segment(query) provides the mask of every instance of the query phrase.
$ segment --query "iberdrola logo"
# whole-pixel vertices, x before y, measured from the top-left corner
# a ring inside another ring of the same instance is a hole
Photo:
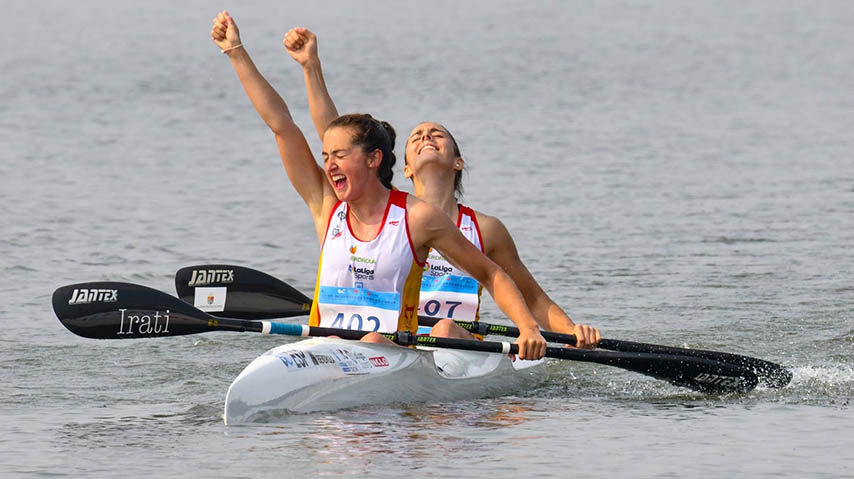
[[[351,253],[350,260],[355,263],[376,264],[376,259],[364,257],[356,256],[357,247],[355,245],[348,248],[350,253]]]

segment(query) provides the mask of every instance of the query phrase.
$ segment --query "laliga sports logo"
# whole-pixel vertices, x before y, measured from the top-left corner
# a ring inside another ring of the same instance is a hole
[[[430,274],[434,276],[444,276],[451,273],[453,270],[453,268],[440,264],[430,266]]]
[[[366,267],[355,267],[352,265],[348,265],[348,272],[352,274],[355,279],[364,280],[374,280],[375,269],[370,268]]]
[[[112,289],[74,289],[68,303],[70,305],[75,305],[86,304],[96,302],[116,302],[118,290]]]
[[[207,300],[208,305],[210,305],[214,303],[215,297],[213,294],[209,294],[211,295],[208,295]]]
[[[424,272],[428,272],[430,270],[430,266],[429,262],[424,261],[426,262],[425,263],[423,269]]]

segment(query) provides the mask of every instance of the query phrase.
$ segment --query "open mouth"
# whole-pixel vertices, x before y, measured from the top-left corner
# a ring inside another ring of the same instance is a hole
[[[424,145],[419,152],[419,154],[429,150],[438,151],[437,147],[433,146],[434,145],[426,144],[428,145]]]
[[[346,175],[336,174],[331,177],[332,183],[334,189],[339,190],[343,189],[346,183]]]

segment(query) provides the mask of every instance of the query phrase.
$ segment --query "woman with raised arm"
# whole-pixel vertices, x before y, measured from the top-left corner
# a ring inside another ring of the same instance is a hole
[[[498,305],[521,330],[517,343],[521,359],[538,359],[544,357],[546,344],[520,292],[507,274],[466,239],[446,215],[436,207],[403,192],[391,190],[394,132],[389,125],[362,114],[340,116],[327,126],[323,135],[323,168],[318,166],[301,131],[294,123],[285,102],[258,71],[241,42],[236,23],[226,11],[214,18],[211,36],[222,52],[228,56],[247,94],[259,114],[274,133],[282,161],[292,184],[309,207],[321,246],[320,262],[310,321],[313,326],[341,327],[379,332],[416,331],[418,298],[424,264],[432,247],[467,271],[489,291]],[[363,340],[388,342],[382,335],[369,333]]]
[[[586,325],[577,325],[543,290],[520,259],[514,242],[507,229],[498,218],[481,213],[459,203],[459,197],[462,192],[461,178],[465,163],[455,140],[447,129],[438,123],[424,122],[414,128],[406,141],[404,174],[413,181],[415,196],[437,207],[453,220],[469,241],[507,272],[520,290],[530,310],[541,327],[547,330],[576,335],[578,347],[594,348],[601,337],[597,328]],[[420,314],[444,319],[433,327],[430,335],[471,338],[472,334],[455,324],[452,320],[478,321],[481,289],[472,276],[431,250],[422,284],[419,308]],[[283,42],[288,53],[303,67],[310,108],[315,127],[321,138],[338,113],[326,87],[318,54],[316,35],[304,28],[294,28],[287,33]]]

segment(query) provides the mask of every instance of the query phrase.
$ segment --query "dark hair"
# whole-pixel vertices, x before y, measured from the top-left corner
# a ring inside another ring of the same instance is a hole
[[[464,191],[462,181],[462,176],[465,169],[465,163],[463,163],[463,169],[456,172],[454,182],[455,197],[458,201],[462,196]],[[444,125],[436,123],[442,127],[452,142],[454,155],[461,158],[462,156],[459,146],[452,134]],[[408,163],[408,159],[405,152],[405,163]]]
[[[346,127],[352,131],[352,143],[361,147],[364,153],[369,153],[378,149],[382,154],[382,160],[377,172],[381,182],[385,187],[392,189],[393,168],[396,162],[396,157],[393,151],[396,134],[391,125],[387,122],[377,120],[369,114],[347,114],[338,117],[327,126],[327,130],[333,127]]]
[[[466,163],[463,163],[463,169],[456,172],[454,180],[455,198],[459,201],[463,194],[462,176],[465,168]],[[454,153],[456,157],[462,157],[461,152],[457,143],[455,139],[448,129],[443,125],[441,125],[451,140],[453,144],[454,149]]]

